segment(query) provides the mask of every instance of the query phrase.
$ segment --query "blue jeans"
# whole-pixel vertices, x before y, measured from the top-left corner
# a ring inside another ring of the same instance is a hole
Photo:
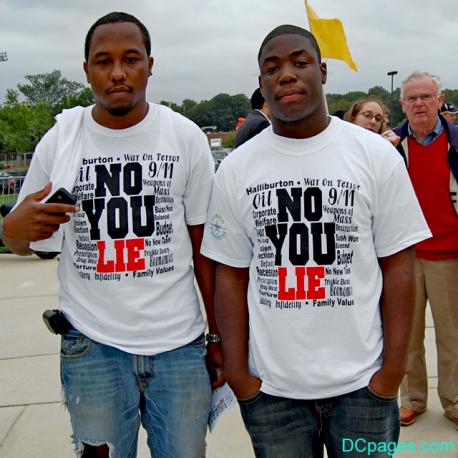
[[[77,456],[82,456],[85,444],[96,446],[106,444],[110,450],[110,458],[135,458],[137,453],[137,442],[140,421],[147,432],[149,449],[155,458],[205,458],[205,440],[211,395],[210,383],[205,363],[205,344],[203,335],[185,346],[153,356],[137,356],[93,341],[73,328],[62,337],[61,354],[61,379],[65,394],[66,405],[70,413]]]
[[[370,456],[375,458],[392,456],[399,437],[399,419],[397,398],[384,398],[374,394],[366,387],[348,394],[321,400],[297,400],[272,396],[261,392],[252,398],[239,401],[242,416],[247,430],[251,438],[256,457],[261,458],[322,458],[325,445],[329,458],[353,458]],[[367,454],[370,446],[371,453]]]

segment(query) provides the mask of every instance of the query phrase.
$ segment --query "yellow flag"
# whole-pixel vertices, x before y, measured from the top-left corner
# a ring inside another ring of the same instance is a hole
[[[347,43],[343,26],[341,21],[337,18],[331,19],[320,19],[315,12],[305,0],[305,2],[310,28],[310,30],[316,39],[320,48],[322,57],[328,58],[332,58],[344,61],[352,70],[357,71],[358,69],[356,64],[352,59]]]

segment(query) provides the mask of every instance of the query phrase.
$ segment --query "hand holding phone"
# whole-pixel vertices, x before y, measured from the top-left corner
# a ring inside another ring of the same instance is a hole
[[[75,205],[77,201],[77,198],[63,187],[59,187],[45,202],[46,203],[57,203],[64,204]]]
[[[30,243],[50,238],[59,228],[60,225],[69,222],[72,214],[80,210],[75,205],[77,199],[64,189],[58,189],[55,193],[48,197],[52,187],[52,183],[48,182],[43,188],[26,196],[7,216],[4,221],[2,238],[15,253],[23,255],[28,255],[34,253],[30,248]]]
[[[56,191],[43,203],[48,204],[62,204],[75,205],[77,201],[77,198],[63,187],[56,189]],[[65,215],[65,212],[54,211],[53,214]]]

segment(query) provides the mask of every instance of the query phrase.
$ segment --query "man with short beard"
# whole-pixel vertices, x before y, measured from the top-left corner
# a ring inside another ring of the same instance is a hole
[[[47,244],[47,251],[62,250],[58,269],[60,314],[62,322],[61,375],[66,404],[71,417],[77,455],[85,457],[135,458],[140,421],[146,430],[152,456],[175,458],[202,458],[205,454],[205,438],[210,405],[211,387],[205,359],[204,323],[194,282],[194,271],[205,303],[209,328],[207,351],[211,374],[221,373],[219,340],[213,313],[213,271],[211,262],[199,253],[214,167],[206,137],[195,124],[166,107],[146,102],[145,93],[153,62],[149,33],[140,21],[127,13],[111,13],[97,20],[86,36],[84,71],[95,96],[95,106],[64,111],[37,147],[15,209],[4,221],[4,242],[17,254],[26,255]],[[77,205],[42,203],[59,186],[71,191],[77,196]],[[220,374],[213,385],[223,382]]]

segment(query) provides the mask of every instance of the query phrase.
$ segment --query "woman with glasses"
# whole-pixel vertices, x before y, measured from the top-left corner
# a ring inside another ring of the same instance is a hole
[[[388,127],[390,112],[387,106],[378,99],[372,96],[370,96],[364,99],[361,99],[353,103],[349,109],[344,115],[344,119],[349,122],[356,124],[375,133],[381,134],[381,135],[395,146],[399,143],[399,137],[390,129]]]

